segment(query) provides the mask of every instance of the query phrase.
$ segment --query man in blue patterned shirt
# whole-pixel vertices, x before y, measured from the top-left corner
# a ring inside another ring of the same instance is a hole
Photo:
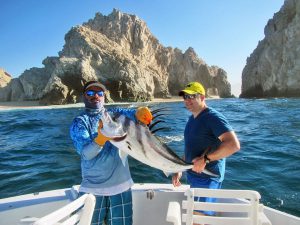
[[[110,225],[132,225],[132,198],[131,187],[133,184],[127,159],[124,165],[119,155],[119,150],[109,142],[109,138],[104,136],[100,131],[102,125],[101,118],[104,111],[104,100],[106,87],[97,81],[91,81],[86,83],[83,89],[83,97],[85,105],[85,109],[83,113],[75,118],[72,123],[70,130],[70,134],[77,152],[81,158],[81,164],[82,180],[79,191],[81,195],[85,193],[93,193],[96,197],[96,204],[91,225],[102,225],[103,222]],[[135,121],[139,120],[145,124],[149,124],[152,119],[152,115],[150,111],[147,107],[141,107],[137,109],[130,109],[116,108],[110,109],[107,111],[117,112],[122,114]]]

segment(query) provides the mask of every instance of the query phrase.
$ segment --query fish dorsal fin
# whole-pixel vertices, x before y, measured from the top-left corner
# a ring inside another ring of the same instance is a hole
[[[147,125],[149,126],[149,130],[152,130],[154,126],[156,126],[158,123],[165,122],[164,120],[159,120],[155,121],[156,122],[149,124],[151,125]]]
[[[154,134],[158,131],[165,130],[169,130],[169,128],[165,127],[161,127],[154,130],[151,130],[151,133]]]
[[[172,110],[173,109],[166,107],[162,107],[164,108],[154,109],[156,110],[151,110],[152,115],[154,115],[160,112],[165,112],[163,111],[167,112],[167,111],[171,112]]]

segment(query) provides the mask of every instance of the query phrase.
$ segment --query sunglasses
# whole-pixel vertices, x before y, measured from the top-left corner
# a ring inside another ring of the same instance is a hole
[[[96,93],[99,97],[103,97],[104,96],[104,92],[102,91],[97,91],[89,90],[85,92],[87,96],[91,97],[96,95]]]
[[[199,94],[195,94],[189,95],[185,94],[184,96],[183,94],[183,98],[184,100],[191,99],[195,99],[198,95]]]

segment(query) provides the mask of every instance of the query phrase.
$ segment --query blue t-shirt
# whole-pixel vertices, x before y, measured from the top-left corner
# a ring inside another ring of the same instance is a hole
[[[218,137],[224,133],[233,130],[229,124],[226,118],[222,114],[215,110],[211,108],[205,108],[195,119],[192,114],[189,119],[186,125],[184,133],[185,147],[185,160],[190,163],[195,158],[203,155],[204,151],[209,148],[211,152],[215,151],[219,146],[221,142]],[[213,161],[206,165],[206,169],[218,175],[218,178],[212,177],[206,174],[202,173],[199,174],[191,170],[187,170],[187,176],[189,183],[193,179],[200,179],[198,178],[211,179],[219,182],[223,182],[225,171],[225,158],[216,161]]]

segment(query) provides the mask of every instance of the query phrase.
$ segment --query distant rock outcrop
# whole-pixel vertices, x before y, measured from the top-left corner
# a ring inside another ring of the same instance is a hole
[[[11,80],[12,79],[11,75],[7,73],[4,69],[0,68],[0,88],[7,86],[7,85]]]
[[[115,10],[108,17],[99,13],[92,19],[80,26],[73,27],[65,36],[65,44],[58,57],[48,57],[43,62],[44,68],[32,68],[26,71],[18,78],[11,80],[6,90],[0,89],[0,101],[40,100],[41,104],[60,104],[73,103],[81,101],[82,83],[91,80],[98,80],[106,85],[110,93],[110,97],[115,101],[143,101],[150,100],[155,97],[162,98],[177,94],[188,81],[201,81],[210,93],[226,97],[231,97],[231,88],[224,70],[215,66],[209,66],[202,60],[198,58],[194,50],[190,48],[183,53],[178,48],[163,47],[151,33],[145,23],[136,16],[127,14]]]
[[[11,92],[11,82],[12,78],[10,74],[7,73],[4,69],[0,68],[0,100],[5,101],[10,100],[7,97],[7,93],[10,92]],[[6,85],[10,84],[9,85],[9,86]]]
[[[286,0],[280,11],[274,15],[273,19],[269,20],[265,28],[265,38],[259,42],[258,46],[247,60],[247,64],[243,70],[242,77],[242,91],[240,97],[285,97],[300,96],[300,1],[296,0]]]

